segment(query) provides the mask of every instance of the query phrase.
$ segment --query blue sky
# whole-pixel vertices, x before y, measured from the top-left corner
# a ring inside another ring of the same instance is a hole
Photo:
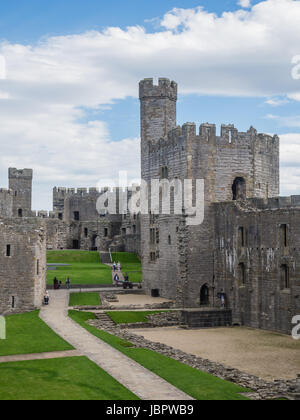
[[[6,75],[0,82],[0,136],[1,140],[0,179],[2,187],[7,185],[7,166],[34,167],[34,209],[51,209],[51,191],[53,186],[82,187],[96,186],[99,179],[116,177],[119,169],[128,168],[130,178],[136,178],[139,173],[139,120],[138,81],[145,77],[168,77],[179,82],[178,124],[193,120],[198,124],[209,121],[217,124],[232,123],[242,132],[253,125],[261,132],[282,135],[282,194],[300,194],[300,156],[300,121],[300,78],[296,80],[291,77],[292,59],[300,55],[300,0],[234,1],[199,0],[171,1],[117,0],[112,2],[88,0],[25,0],[3,0],[0,5],[0,58],[5,57]]]

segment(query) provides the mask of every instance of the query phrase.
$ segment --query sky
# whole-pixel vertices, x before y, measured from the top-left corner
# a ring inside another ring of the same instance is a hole
[[[150,77],[167,77],[179,83],[178,124],[190,121],[216,123],[219,128],[222,123],[233,123],[241,131],[245,131],[252,125],[260,132],[281,135],[281,195],[300,194],[300,0],[269,0],[265,1],[235,0],[177,0],[113,0],[109,2],[96,0],[1,0],[0,8],[0,185],[7,188],[7,168],[34,168],[33,208],[37,210],[52,210],[52,190],[54,186],[77,187],[93,187],[118,177],[119,170],[127,170],[129,180],[139,179],[140,171],[140,141],[138,87],[139,80]]]

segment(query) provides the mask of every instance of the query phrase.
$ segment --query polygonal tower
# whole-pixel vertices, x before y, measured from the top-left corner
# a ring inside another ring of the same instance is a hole
[[[9,187],[13,192],[13,217],[31,217],[32,213],[31,206],[32,208],[32,185],[33,173],[32,169],[23,169],[19,170],[15,168],[9,168]]]
[[[146,180],[147,178],[147,161],[146,159],[149,142],[151,143],[158,142],[160,138],[165,138],[170,130],[176,127],[176,113],[177,91],[177,83],[164,78],[159,78],[158,85],[154,85],[152,78],[142,80],[139,85],[139,96],[141,103],[141,136],[142,170],[142,178]]]

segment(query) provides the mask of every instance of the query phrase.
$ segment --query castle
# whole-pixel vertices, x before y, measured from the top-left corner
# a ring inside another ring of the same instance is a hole
[[[290,333],[292,317],[300,312],[300,196],[279,197],[279,137],[260,134],[252,127],[245,133],[240,132],[232,125],[222,125],[220,137],[216,133],[216,126],[212,124],[202,124],[198,135],[195,124],[188,123],[179,128],[176,123],[177,84],[166,79],[159,79],[158,85],[154,85],[152,78],[140,81],[142,178],[149,183],[155,178],[173,180],[204,179],[204,220],[202,224],[194,226],[186,224],[186,215],[164,214],[143,215],[141,222],[141,241],[144,287],[148,293],[155,292],[167,298],[174,299],[179,307],[194,308],[202,306],[221,308],[220,297],[224,296],[234,324]]]
[[[173,299],[180,308],[221,308],[221,298],[225,298],[228,320],[234,324],[290,333],[292,317],[300,313],[300,196],[279,197],[279,137],[259,133],[252,127],[246,132],[240,132],[232,125],[222,125],[219,137],[213,124],[202,124],[198,134],[194,123],[187,123],[180,127],[176,123],[177,83],[160,78],[157,86],[151,78],[140,81],[141,121],[141,178],[150,185],[152,179],[175,181],[171,190],[170,215],[161,211],[141,214],[97,212],[96,205],[98,198],[105,194],[106,190],[53,188],[53,212],[31,212],[31,193],[32,171],[9,169],[9,190],[0,190],[0,234],[2,239],[0,313],[39,306],[46,268],[45,249],[72,249],[129,251],[139,253],[142,259],[144,288],[146,292]],[[187,223],[187,214],[175,212],[174,192],[178,181],[188,180],[204,180],[204,222],[195,225]],[[131,193],[129,188],[125,193],[128,200]]]

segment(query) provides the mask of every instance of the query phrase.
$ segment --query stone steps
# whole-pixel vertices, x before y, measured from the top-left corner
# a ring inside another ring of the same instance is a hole
[[[97,321],[97,325],[101,327],[102,328],[111,328],[115,326],[116,325],[112,320],[107,314],[103,312],[104,313],[100,313],[96,314]]]
[[[102,264],[111,264],[110,254],[107,252],[101,252],[99,253],[100,255],[100,259]]]

